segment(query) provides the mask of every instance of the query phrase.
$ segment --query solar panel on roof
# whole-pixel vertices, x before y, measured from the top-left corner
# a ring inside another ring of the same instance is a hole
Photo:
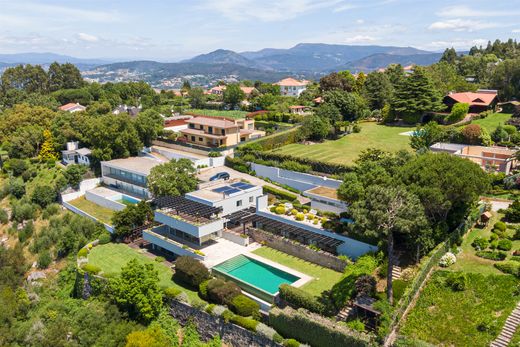
[[[230,185],[232,187],[239,187],[245,183],[242,182],[237,182]]]
[[[248,184],[244,184],[240,187],[239,187],[240,189],[245,190],[255,187],[254,185]]]
[[[224,193],[228,195],[236,193],[241,191],[240,189],[232,188],[230,189],[225,191]]]
[[[233,189],[228,186],[224,186],[222,187],[216,188],[211,191],[213,191],[219,193],[221,193],[231,189]]]

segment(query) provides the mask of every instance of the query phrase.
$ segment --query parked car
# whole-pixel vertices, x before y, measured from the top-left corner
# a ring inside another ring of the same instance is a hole
[[[229,173],[225,172],[219,172],[210,178],[210,181],[214,181],[222,179],[225,180],[229,180],[230,178],[230,177]]]

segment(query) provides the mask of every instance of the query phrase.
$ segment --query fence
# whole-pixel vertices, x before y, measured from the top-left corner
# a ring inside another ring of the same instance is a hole
[[[386,337],[385,342],[392,338],[400,323],[401,319],[410,307],[416,295],[424,283],[433,267],[437,265],[443,255],[451,249],[452,245],[456,243],[460,238],[464,236],[469,229],[475,224],[479,217],[484,212],[485,206],[481,205],[471,212],[464,222],[461,223],[450,235],[445,241],[438,245],[435,249],[431,251],[429,256],[419,265],[419,270],[412,283],[406,290],[397,305],[391,320],[390,329],[391,333]]]

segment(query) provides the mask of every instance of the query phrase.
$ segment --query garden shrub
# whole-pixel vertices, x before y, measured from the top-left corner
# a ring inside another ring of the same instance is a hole
[[[447,119],[448,123],[455,123],[460,121],[464,119],[467,114],[469,110],[469,104],[467,103],[456,103],[452,108],[451,112],[448,116]]]
[[[37,267],[40,269],[46,269],[52,262],[52,257],[48,250],[43,250],[43,251],[39,253],[37,261]]]
[[[306,173],[311,171],[312,167],[309,165],[303,164],[296,161],[288,160],[282,162],[279,166],[279,168],[291,171],[301,172]]]
[[[477,250],[483,250],[487,248],[489,244],[489,243],[486,239],[481,237],[476,237],[472,244],[472,246]]]
[[[352,329],[361,332],[365,332],[366,328],[364,323],[358,319],[356,319],[346,322],[346,324],[347,326]]]
[[[286,210],[284,206],[278,205],[275,209],[275,211],[274,212],[279,215],[285,214]]]
[[[278,343],[282,341],[283,339],[273,328],[263,323],[259,322],[256,328],[256,332],[260,335],[265,337]]]
[[[268,193],[275,196],[280,199],[284,200],[293,201],[297,199],[297,196],[291,193],[283,191],[279,189],[267,185],[263,185],[263,190],[264,194]]]
[[[158,263],[161,263],[165,261],[165,258],[162,256],[159,256],[155,257],[154,261]]]
[[[300,345],[300,344],[297,340],[293,339],[288,339],[283,341],[283,346],[286,347],[299,347]]]
[[[507,253],[499,251],[479,251],[475,253],[477,254],[476,255],[482,258],[488,259],[491,260],[499,261],[503,260],[507,257]]]
[[[452,272],[454,273],[449,273],[447,277],[446,278],[446,283],[452,290],[457,291],[463,291],[466,289],[468,280],[466,274],[461,272]]]
[[[230,321],[235,324],[240,326],[248,330],[255,332],[256,330],[256,326],[257,326],[259,322],[255,320],[250,318],[244,317],[238,315],[234,315],[234,316],[230,318]]]
[[[83,247],[85,248],[80,249],[77,254],[77,257],[80,258],[84,257],[84,258],[88,256],[88,252],[87,248]]]
[[[292,214],[290,215],[296,216],[298,213],[298,209],[297,211],[294,207],[293,209],[291,209],[290,213]]]
[[[493,227],[493,230],[497,230],[502,232],[506,231],[507,227],[507,225],[503,222],[499,221],[495,223]]]
[[[362,275],[357,278],[355,282],[356,296],[373,296],[375,292],[377,282],[375,278],[373,276],[369,275]]]
[[[303,213],[298,213],[295,218],[297,221],[303,221],[304,219],[305,218]]]
[[[393,288],[393,297],[395,302],[399,302],[405,291],[408,286],[408,282],[403,280],[403,279],[392,280]]]
[[[225,322],[229,322],[235,315],[234,313],[227,309],[226,309],[222,312],[221,316],[222,318]]]
[[[517,228],[515,231],[515,233],[513,237],[514,240],[520,240],[520,228]]]
[[[494,266],[501,271],[505,273],[511,274],[517,276],[515,277],[520,277],[520,262],[512,261],[505,261],[503,262],[495,263]]]
[[[59,213],[60,209],[61,208],[59,204],[53,203],[52,203],[45,208],[42,214],[42,218],[46,220],[48,220],[50,217]]]
[[[237,295],[241,294],[241,290],[236,284],[232,282],[228,282],[221,279],[211,279],[207,285],[207,293],[209,300],[215,303],[220,304],[224,304],[228,305]]]
[[[520,200],[516,200],[506,209],[505,213],[505,217],[507,221],[511,222],[516,223],[520,222]]]
[[[296,311],[287,306],[285,309],[274,308],[269,311],[269,322],[279,333],[288,338],[293,338],[299,341],[315,346],[347,346],[352,347],[371,346],[371,341],[369,336],[359,332],[354,331],[345,326],[341,326],[326,318],[319,315],[310,313],[301,309]]]
[[[202,299],[207,300],[208,298],[208,294],[207,287],[209,280],[206,280],[199,284],[199,291],[198,289],[199,295]]]
[[[199,284],[210,278],[210,274],[208,269],[199,261],[191,257],[187,256],[180,256],[175,262],[175,272],[173,276],[175,280],[176,279],[189,285],[194,288],[198,288]]]
[[[173,299],[177,297],[181,292],[181,290],[175,287],[168,287],[164,289],[163,293],[166,298]]]
[[[4,209],[0,209],[0,223],[3,224],[7,224],[8,222],[8,214],[6,210]]]
[[[520,256],[513,255],[512,257],[511,255],[510,261],[515,261],[520,262]]]
[[[439,262],[439,265],[442,267],[448,267],[452,265],[456,262],[456,257],[453,253],[449,252],[448,252],[442,256]]]
[[[82,265],[81,269],[86,272],[92,274],[97,274],[101,272],[101,268],[95,265],[89,263],[85,263],[87,264]]]
[[[287,284],[282,284],[279,288],[279,298],[285,301],[291,306],[295,308],[304,308],[312,312],[319,313],[324,313],[324,307],[322,303],[318,301],[318,299],[312,295],[300,289]]]
[[[101,245],[106,244],[110,242],[111,242],[112,236],[108,231],[104,231],[98,238],[100,246]]]
[[[230,309],[235,313],[242,316],[247,317],[251,316],[255,319],[260,319],[260,314],[259,312],[260,308],[259,304],[254,301],[248,297],[242,294],[239,294],[232,299],[229,305]]]
[[[208,304],[204,309],[205,312],[211,315],[215,314],[213,312],[213,311],[216,306],[215,304]]]
[[[498,241],[497,248],[504,251],[507,251],[511,250],[513,245],[511,240],[505,239],[503,239]]]

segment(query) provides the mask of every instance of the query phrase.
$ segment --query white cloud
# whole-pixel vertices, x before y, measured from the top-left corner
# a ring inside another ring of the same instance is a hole
[[[322,8],[330,8],[344,2],[341,0],[286,0],[281,1],[275,0],[265,0],[261,1],[251,0],[205,0],[203,8],[207,10],[215,11],[231,20],[242,21],[254,19],[266,22],[282,21],[300,16]]]
[[[461,50],[468,49],[474,46],[484,46],[487,44],[488,40],[480,38],[480,39],[467,40],[461,39],[457,39],[450,41],[434,41],[427,44],[418,48],[429,50],[442,50],[446,48],[453,48]]]
[[[520,33],[520,29],[514,29],[513,31],[512,29],[512,33]]]
[[[466,6],[456,5],[458,6],[452,6],[446,7],[439,11],[436,15],[443,17],[457,18],[464,17],[491,17],[514,16],[519,15],[520,11],[515,11],[507,10],[509,11],[486,10],[476,10]]]
[[[458,18],[456,19],[451,19],[443,21],[438,21],[431,24],[427,29],[434,30],[443,30],[464,31],[471,32],[479,30],[497,27],[498,25],[494,23],[485,22]]]
[[[358,19],[357,21],[356,19],[356,24],[363,24],[366,22],[362,19]]]
[[[377,41],[377,38],[374,37],[369,35],[356,35],[354,36],[345,38],[342,42],[347,44],[358,43],[364,44],[371,43]]]
[[[356,8],[357,6],[350,4],[344,4],[339,6],[335,8],[334,8],[333,12],[336,13],[344,12],[345,11]]]
[[[84,33],[78,33],[77,36],[79,40],[92,43],[100,41],[98,40],[100,39],[96,36]]]

